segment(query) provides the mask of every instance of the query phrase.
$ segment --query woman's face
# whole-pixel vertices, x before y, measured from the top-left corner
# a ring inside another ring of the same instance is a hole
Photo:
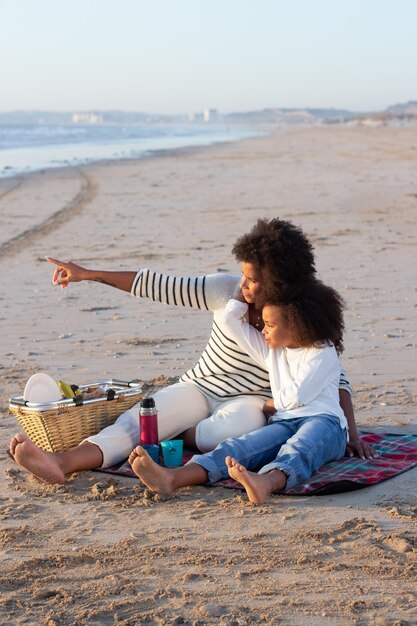
[[[264,325],[262,332],[270,348],[284,348],[282,347],[295,348],[300,346],[294,341],[293,333],[292,333],[279,307],[274,305],[267,305],[263,307],[262,314]]]
[[[262,282],[262,274],[261,270],[252,264],[247,262],[241,262],[242,277],[240,287],[245,300],[248,304],[255,303],[256,299],[262,294],[263,287]]]

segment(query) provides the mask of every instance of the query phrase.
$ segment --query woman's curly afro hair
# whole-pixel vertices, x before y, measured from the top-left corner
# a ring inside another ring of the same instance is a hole
[[[312,245],[300,228],[287,221],[275,219],[259,219],[250,232],[240,237],[233,246],[232,251],[238,261],[251,263],[262,271],[263,277],[267,284],[276,290],[288,285],[301,283],[315,275],[316,270]]]

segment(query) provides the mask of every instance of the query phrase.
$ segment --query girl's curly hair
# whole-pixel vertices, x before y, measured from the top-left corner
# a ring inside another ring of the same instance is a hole
[[[343,353],[343,338],[344,322],[343,317],[344,301],[336,290],[315,279],[311,279],[303,284],[275,292],[268,290],[263,297],[263,307],[267,304],[278,306],[296,341],[302,346],[334,345],[338,354]]]
[[[287,221],[275,218],[273,219],[258,219],[251,231],[238,238],[233,247],[232,251],[238,261],[251,263],[261,270],[266,283],[273,289],[277,291],[288,285],[298,284],[314,276],[316,271],[312,245],[300,228]]]

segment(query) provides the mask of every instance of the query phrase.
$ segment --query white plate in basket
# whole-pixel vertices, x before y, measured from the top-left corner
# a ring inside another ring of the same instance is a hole
[[[58,385],[52,377],[44,373],[36,373],[30,377],[26,384],[23,396],[24,400],[31,403],[54,402],[62,399],[62,394]]]

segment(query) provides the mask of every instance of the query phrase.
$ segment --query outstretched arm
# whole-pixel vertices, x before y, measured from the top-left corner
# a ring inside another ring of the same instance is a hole
[[[154,301],[172,305],[213,311],[223,308],[234,293],[239,280],[237,276],[220,273],[198,277],[180,276],[171,276],[143,268],[136,272],[117,271],[113,272],[93,270],[89,270],[72,262],[64,262],[48,257],[44,258],[56,266],[53,277],[53,285],[59,285],[63,288],[68,287],[69,283],[87,280],[98,282],[126,291],[139,298],[147,298]]]
[[[62,289],[67,288],[71,282],[92,281],[99,282],[119,289],[127,292],[131,291],[132,284],[137,272],[126,272],[128,271],[113,272],[94,270],[89,270],[72,262],[65,262],[49,257],[44,257],[47,261],[55,265],[55,269],[52,281],[54,285],[61,286]]]

